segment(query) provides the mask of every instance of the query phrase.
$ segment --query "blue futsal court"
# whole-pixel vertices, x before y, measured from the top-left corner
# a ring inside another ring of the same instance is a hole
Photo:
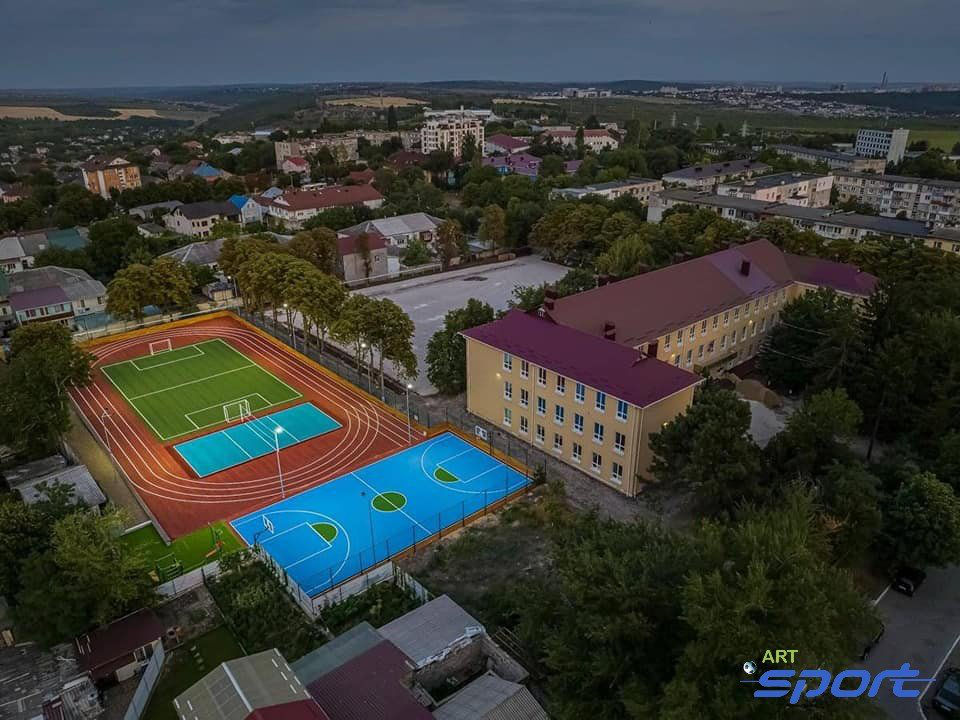
[[[178,444],[173,448],[200,478],[240,464],[276,451],[277,444],[282,449],[319,436],[340,427],[340,424],[310,403],[305,403],[258,418],[253,417],[229,428]]]
[[[232,522],[232,526],[250,546],[259,543],[269,556],[311,597],[318,594],[440,532],[462,523],[464,519],[529,484],[529,478],[451,433],[445,433]]]

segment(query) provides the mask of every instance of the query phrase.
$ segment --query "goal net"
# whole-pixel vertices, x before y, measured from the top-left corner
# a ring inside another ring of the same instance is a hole
[[[151,355],[155,355],[160,353],[167,352],[172,350],[171,339],[162,339],[164,340],[153,341],[149,343],[149,350]]]
[[[248,398],[225,404],[223,407],[225,421],[229,423],[242,421],[248,419],[252,415]]]

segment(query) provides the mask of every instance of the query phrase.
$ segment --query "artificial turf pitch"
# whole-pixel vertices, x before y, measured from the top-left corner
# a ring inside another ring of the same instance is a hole
[[[221,339],[213,339],[105,366],[101,370],[130,406],[134,409],[160,440],[165,441],[200,430],[225,423],[224,407],[246,399],[253,413],[302,397],[300,393],[264,369]]]
[[[178,538],[169,545],[166,545],[153,525],[147,525],[122,536],[122,543],[144,554],[152,566],[166,564],[179,563],[183,573],[217,559],[221,555],[227,555],[240,549],[244,546],[223,521],[218,521]]]

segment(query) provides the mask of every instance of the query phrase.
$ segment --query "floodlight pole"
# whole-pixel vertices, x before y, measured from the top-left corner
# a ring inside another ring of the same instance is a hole
[[[278,426],[274,431],[277,466],[282,498],[285,498],[285,490],[279,450],[279,436],[284,430],[282,427]]]
[[[412,431],[410,409],[410,400],[409,396],[412,385],[411,383],[407,383],[405,387],[406,393],[406,411],[407,419],[408,441],[408,445],[412,443]]]

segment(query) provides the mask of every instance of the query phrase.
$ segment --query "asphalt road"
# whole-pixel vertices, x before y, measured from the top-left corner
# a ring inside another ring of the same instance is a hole
[[[945,569],[929,570],[926,580],[911,599],[889,589],[876,605],[886,627],[884,636],[862,665],[874,674],[881,670],[899,668],[905,661],[920,672],[920,677],[931,677],[945,666],[947,658],[953,650],[960,635],[960,567],[955,566]],[[890,720],[939,720],[939,714],[930,708],[930,703],[938,683],[931,683],[919,702],[915,699],[896,698],[886,687],[878,694],[876,701],[883,709]]]

